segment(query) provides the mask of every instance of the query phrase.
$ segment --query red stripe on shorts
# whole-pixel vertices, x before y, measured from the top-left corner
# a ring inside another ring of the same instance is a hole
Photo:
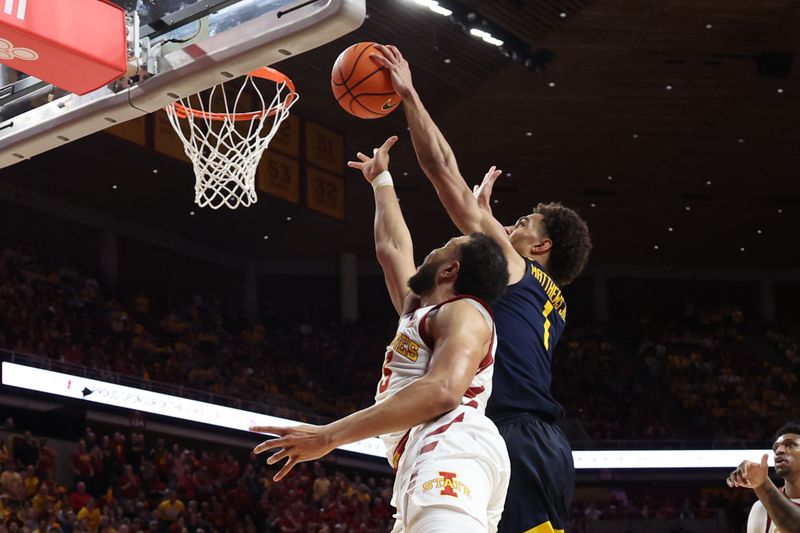
[[[446,424],[441,426],[435,430],[427,434],[426,437],[427,437],[443,433],[449,429],[453,424],[462,422],[464,418],[464,414],[463,412],[450,422]]]

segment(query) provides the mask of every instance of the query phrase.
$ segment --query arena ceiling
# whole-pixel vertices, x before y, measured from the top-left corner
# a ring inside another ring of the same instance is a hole
[[[346,115],[332,100],[329,84],[330,67],[341,50],[353,42],[368,40],[397,44],[409,60],[422,98],[455,150],[463,175],[474,184],[493,163],[509,173],[497,186],[495,212],[508,223],[541,200],[559,200],[580,210],[591,226],[595,243],[594,264],[749,266],[794,267],[800,258],[795,236],[800,208],[800,90],[796,67],[785,77],[759,71],[757,57],[781,58],[773,52],[793,53],[800,43],[800,4],[789,0],[638,0],[462,0],[457,4],[517,38],[534,52],[548,50],[555,55],[540,73],[502,55],[498,49],[466,34],[458,25],[408,0],[367,0],[369,17],[359,30],[335,42],[279,64],[279,68],[293,78],[302,96],[294,112],[345,134],[347,154],[376,146],[394,132],[402,136],[391,161],[400,197],[420,256],[455,232],[417,166],[401,111],[377,121],[362,121]],[[341,251],[354,251],[364,258],[372,256],[372,192],[355,171],[347,174],[347,221],[340,222],[263,195],[255,207],[234,212],[202,210],[194,207],[191,169],[186,165],[102,133],[2,171],[0,177],[15,184],[242,255],[264,258],[329,258]]]

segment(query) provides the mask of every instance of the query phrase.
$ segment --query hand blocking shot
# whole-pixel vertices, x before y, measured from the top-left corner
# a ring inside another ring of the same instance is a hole
[[[255,453],[277,450],[267,461],[270,465],[287,459],[274,479],[281,480],[297,463],[320,458],[340,446],[378,435],[386,444],[388,461],[396,471],[392,505],[397,509],[394,532],[496,532],[509,485],[510,463],[505,444],[494,424],[484,414],[492,389],[493,366],[497,340],[490,304],[500,298],[508,285],[508,263],[498,243],[480,232],[457,237],[429,253],[419,268],[415,268],[412,240],[402,213],[388,169],[390,149],[398,140],[392,136],[370,157],[360,152],[348,165],[361,171],[374,190],[376,210],[374,224],[376,255],[383,270],[388,291],[400,318],[395,337],[387,347],[374,405],[325,426],[251,427],[251,431],[279,436],[255,447]]]

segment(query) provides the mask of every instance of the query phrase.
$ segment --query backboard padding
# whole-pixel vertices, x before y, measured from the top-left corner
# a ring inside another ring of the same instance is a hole
[[[299,0],[240,0],[215,14],[207,13],[206,28],[212,22],[217,32],[166,52],[159,58],[158,73],[142,81],[135,81],[126,88],[108,86],[83,96],[68,94],[0,123],[0,169],[108,127],[160,109],[177,99],[242,75],[262,66],[273,65],[281,60],[315,48],[353,31],[363,23],[366,11],[365,0],[321,0],[314,2]],[[149,14],[162,16],[179,3],[181,8],[196,2],[192,0],[138,0],[140,9],[143,2],[157,4],[160,10]],[[240,22],[228,28],[231,15],[241,18]],[[117,3],[131,5],[130,1],[118,0]]]

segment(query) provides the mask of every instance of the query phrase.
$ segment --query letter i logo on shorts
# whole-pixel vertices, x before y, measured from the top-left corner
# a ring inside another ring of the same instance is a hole
[[[439,494],[443,496],[448,496],[458,498],[460,491],[463,495],[471,498],[471,489],[457,479],[457,473],[445,472],[440,471],[439,476],[428,481],[423,484],[423,491],[427,492],[434,488],[441,489]]]
[[[439,493],[442,495],[451,496],[457,498],[458,496],[455,490],[455,484],[460,482],[455,480],[458,474],[447,472],[439,472],[439,475],[442,476],[443,490]]]

